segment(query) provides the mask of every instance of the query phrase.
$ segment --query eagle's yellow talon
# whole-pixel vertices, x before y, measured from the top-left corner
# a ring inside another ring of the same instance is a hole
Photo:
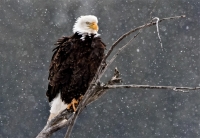
[[[67,109],[70,109],[71,107],[71,105],[75,113],[76,109],[77,111],[75,104],[78,104],[78,99],[77,101],[74,97],[70,104],[67,105]]]

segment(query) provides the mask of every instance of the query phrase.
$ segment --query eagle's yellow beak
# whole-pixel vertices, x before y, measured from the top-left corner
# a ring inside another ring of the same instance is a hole
[[[93,22],[91,24],[90,22],[89,28],[94,29],[92,30],[98,31],[98,27],[97,23]]]

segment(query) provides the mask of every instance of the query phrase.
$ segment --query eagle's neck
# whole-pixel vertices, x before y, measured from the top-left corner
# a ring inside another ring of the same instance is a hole
[[[85,33],[80,33],[76,32],[75,35],[78,35],[76,36],[81,37],[79,38],[83,41],[85,41],[86,38],[92,38],[100,36],[100,34],[96,33],[98,34]]]

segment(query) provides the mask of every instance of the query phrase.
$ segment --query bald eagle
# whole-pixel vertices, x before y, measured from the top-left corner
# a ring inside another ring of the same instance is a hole
[[[69,37],[63,37],[57,41],[58,42],[54,45],[58,46],[53,50],[54,52],[50,65],[49,71],[49,75],[48,79],[49,79],[48,89],[46,95],[51,106],[49,120],[55,117],[58,113],[67,108],[72,111],[76,111],[76,106],[80,101],[82,96],[84,95],[88,88],[90,83],[95,75],[100,64],[104,56],[105,44],[101,40],[98,33],[98,21],[96,16],[90,15],[85,15],[87,16],[82,16],[77,19],[74,25],[73,30],[73,35]]]

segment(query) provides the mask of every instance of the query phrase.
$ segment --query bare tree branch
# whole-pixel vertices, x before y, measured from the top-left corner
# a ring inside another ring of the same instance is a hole
[[[152,14],[156,8],[159,1],[160,0],[156,0],[154,4],[153,2],[154,6],[151,11],[149,15],[150,19],[152,19]]]
[[[65,109],[49,122],[46,125],[43,129],[38,135],[36,138],[48,138],[56,131],[68,125],[72,118],[73,118],[74,114],[66,109]],[[63,121],[64,120],[66,121]]]
[[[114,61],[119,54],[119,53],[123,51],[123,49],[125,49],[130,43],[131,42],[142,32],[140,30],[132,39],[128,41],[125,45],[118,49],[117,53],[111,58],[109,62],[107,62],[107,63],[104,70],[102,72],[100,76],[100,79],[104,73],[107,69],[110,64]]]
[[[53,119],[49,122],[46,125],[36,138],[48,138],[56,131],[68,125],[68,129],[66,133],[65,138],[69,138],[74,125],[76,120],[78,116],[83,110],[87,105],[98,99],[104,94],[105,94],[108,89],[119,88],[140,88],[161,89],[169,89],[181,91],[186,90],[193,90],[195,89],[192,87],[185,87],[165,86],[160,86],[140,85],[134,85],[136,84],[128,85],[114,85],[122,80],[119,77],[119,73],[117,69],[115,69],[115,71],[114,75],[111,79],[110,81],[103,85],[100,84],[99,80],[107,69],[106,61],[115,47],[126,37],[131,34],[137,31],[151,26],[156,25],[156,21],[151,21],[147,23],[132,30],[131,30],[120,37],[111,47],[106,55],[102,61],[100,66],[98,70],[82,100],[80,102],[75,113],[73,113],[69,110],[65,110],[60,113]],[[161,22],[165,20],[176,19],[185,17],[185,15],[181,15],[183,16],[179,16],[164,18],[158,21]],[[133,39],[137,37],[140,32],[134,36],[127,44],[123,46],[121,50],[119,50],[117,54],[130,43]],[[115,55],[110,63],[108,65],[115,59]],[[194,88],[199,89],[199,87]]]
[[[160,86],[144,85],[131,84],[127,85],[106,85],[101,88],[104,89],[109,89],[124,88],[135,88],[150,89],[169,89],[174,91],[185,92],[189,92],[191,90],[199,90],[200,88],[200,87],[185,87],[169,86]]]
[[[159,43],[161,44],[161,48],[163,47],[162,44],[161,39],[159,33],[158,27],[158,23],[163,21],[166,20],[176,19],[180,18],[184,18],[186,17],[185,15],[181,15],[181,16],[170,17],[164,18],[160,20],[152,21],[154,20],[153,18],[150,22],[143,25],[135,28],[136,29],[131,30],[128,32],[124,34],[115,42],[114,43],[109,50],[102,63],[106,61],[106,60],[110,55],[113,50],[117,45],[120,42],[129,35],[139,30],[139,32],[126,44],[120,49],[118,51],[111,59],[108,63],[104,68],[105,68],[103,72],[102,73],[99,78],[101,78],[103,74],[106,70],[107,68],[119,54],[127,45],[141,33],[141,30],[147,27],[149,27],[153,25],[156,25],[159,39],[160,40]],[[158,18],[157,16],[156,18]]]
[[[79,112],[75,112],[75,116],[73,117],[72,118],[69,125],[70,126],[72,127],[68,127],[67,131],[65,135],[65,138],[66,138],[70,137],[70,135],[76,120],[78,116],[80,111],[79,109]]]
[[[157,20],[156,23],[157,32],[159,40],[159,42],[161,46],[162,49],[163,47],[162,42],[159,31],[158,23],[160,19],[157,17],[156,17],[151,20]]]
[[[138,27],[132,30],[131,30],[123,35],[112,45],[107,54],[105,57],[105,58],[104,62],[106,60],[116,46],[116,45],[126,37],[132,33],[144,28],[149,27],[153,25],[156,25],[156,21],[153,21],[152,23],[152,21],[148,23]],[[170,17],[164,18],[158,21],[161,22],[165,20],[168,20],[182,18],[187,17],[185,15],[181,15],[181,16]]]
[[[70,124],[67,129],[71,131],[67,131],[66,136],[65,134],[65,138],[69,138],[71,133],[74,122],[80,113],[87,104],[90,99],[90,98],[93,94],[95,92],[96,88],[97,85],[95,85],[99,80],[102,76],[102,73],[104,73],[104,70],[108,69],[106,67],[106,60],[113,50],[117,45],[120,41],[121,41],[126,37],[132,33],[144,28],[149,27],[156,24],[157,23],[159,22],[154,21],[138,27],[128,32],[123,35],[113,44],[104,58],[101,63],[100,67],[99,67],[97,72],[90,85],[82,100],[81,100],[79,104],[76,112],[78,113],[74,116],[74,118],[71,126]],[[164,18],[158,21],[161,22],[165,20],[176,19],[185,17],[185,15],[181,15],[183,16],[179,16]]]

